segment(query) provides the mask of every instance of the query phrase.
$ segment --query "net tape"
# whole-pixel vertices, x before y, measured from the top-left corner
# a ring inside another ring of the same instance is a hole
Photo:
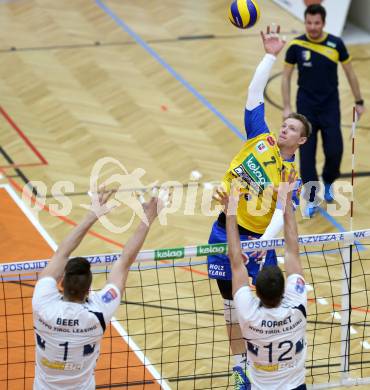
[[[206,244],[202,245],[148,250],[140,251],[135,262],[148,262],[173,259],[178,260],[186,258],[205,256],[212,254],[227,254],[227,243],[219,244]],[[363,230],[351,231],[336,233],[331,233],[299,236],[299,244],[307,246],[315,246],[333,243],[354,243],[358,240],[364,239],[370,236],[370,228]],[[42,260],[32,260],[14,263],[2,263],[0,266],[0,277],[15,274],[19,275],[42,271],[48,263],[48,259]],[[241,242],[241,247],[244,252],[256,251],[281,248],[285,247],[285,240],[281,238],[265,240],[250,240]],[[119,258],[121,253],[112,253],[110,254],[101,254],[86,256],[92,266],[110,266]]]

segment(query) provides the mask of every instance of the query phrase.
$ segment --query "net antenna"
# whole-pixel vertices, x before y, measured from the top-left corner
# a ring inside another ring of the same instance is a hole
[[[343,382],[349,379],[350,364],[351,318],[351,292],[352,270],[352,253],[354,241],[348,243],[349,245],[343,249],[343,269],[342,292],[342,304],[341,327],[341,351],[342,359],[341,363],[342,377]],[[358,119],[356,109],[354,106],[352,114],[353,114],[351,131],[352,149],[351,174],[351,190],[350,213],[350,231],[353,231],[354,196],[355,157],[355,138],[357,121]]]
[[[355,168],[355,142],[356,128],[358,119],[358,115],[355,107],[353,107],[353,114],[351,130],[352,151],[351,172],[351,183],[352,187],[351,196],[350,220],[350,231],[353,231],[353,225],[354,203],[354,190]]]

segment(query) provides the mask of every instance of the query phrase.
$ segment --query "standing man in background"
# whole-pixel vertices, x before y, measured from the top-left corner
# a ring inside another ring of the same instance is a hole
[[[312,134],[308,141],[300,149],[300,173],[304,184],[311,182],[318,182],[318,175],[316,169],[316,152],[318,131],[321,130],[325,160],[322,176],[325,190],[324,197],[327,202],[334,202],[332,184],[340,175],[340,166],[343,153],[343,142],[340,124],[340,107],[338,87],[338,61],[341,63],[349,83],[354,97],[357,113],[359,117],[364,111],[364,101],[361,95],[358,80],[353,70],[350,56],[341,38],[332,35],[324,32],[326,13],[325,8],[318,4],[307,6],[305,13],[305,23],[306,33],[292,40],[286,53],[282,84],[282,91],[284,107],[284,119],[292,112],[290,94],[291,78],[295,63],[298,65],[298,89],[296,101],[298,113],[305,115],[312,125]],[[315,201],[315,196],[319,189],[318,184],[309,187],[304,196],[308,202],[305,212],[306,216],[311,218],[317,211],[317,196]]]

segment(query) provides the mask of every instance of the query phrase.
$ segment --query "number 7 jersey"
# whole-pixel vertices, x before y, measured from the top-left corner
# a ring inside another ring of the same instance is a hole
[[[248,286],[244,286],[237,291],[234,297],[235,304],[243,337],[245,341],[247,354],[247,367],[252,385],[252,390],[272,390],[293,389],[305,383],[305,371],[304,367],[306,356],[306,327],[307,321],[306,317],[307,297],[305,282],[302,276],[295,274],[287,278],[284,296],[280,305],[276,308],[267,308],[262,306],[260,301],[252,292]]]
[[[94,370],[100,351],[100,344],[103,334],[120,302],[120,292],[116,286],[109,284],[99,291],[90,293],[88,300],[84,304],[63,301],[62,296],[58,290],[56,280],[50,277],[46,277],[39,280],[36,284],[32,300],[34,325],[36,342],[36,362],[34,390],[95,390]]]
[[[289,171],[293,169],[298,172],[293,159],[283,161],[274,135],[270,133],[264,133],[247,140],[240,151],[233,159],[223,179],[223,183],[227,192],[229,192],[231,183],[234,179],[238,179],[242,185],[242,195],[238,206],[237,215],[237,221],[239,225],[250,231],[263,234],[270,222],[276,206],[277,194],[267,187],[272,185],[277,188],[281,180],[281,173],[283,168]],[[299,200],[298,201],[299,193],[295,191],[293,200],[298,206]],[[300,188],[300,182],[296,175],[296,188]]]

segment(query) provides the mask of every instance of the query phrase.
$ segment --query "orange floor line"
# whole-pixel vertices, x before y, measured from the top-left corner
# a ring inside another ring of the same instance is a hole
[[[31,303],[34,281],[25,281],[20,283],[0,281],[0,388],[5,390],[32,390],[34,366],[34,342]],[[112,383],[115,389],[159,389],[160,387],[151,374],[132,351],[114,328],[110,326],[107,330],[102,343],[101,356],[98,362],[96,373],[96,383],[98,389],[109,389]],[[2,237],[0,244],[0,251],[3,262],[13,262],[26,259],[30,260],[50,257],[52,250],[46,241],[4,188],[0,188],[0,222]]]

